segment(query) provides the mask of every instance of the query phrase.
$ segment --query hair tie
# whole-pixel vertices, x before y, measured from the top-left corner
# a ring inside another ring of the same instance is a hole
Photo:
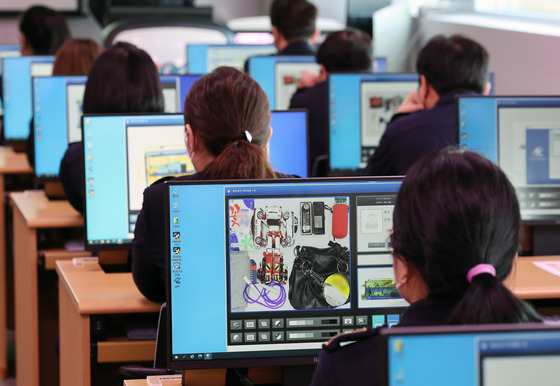
[[[250,143],[252,142],[252,136],[250,132],[246,130],[241,134],[232,138],[231,141],[233,142],[237,140],[244,140]]]
[[[496,276],[496,271],[494,266],[489,264],[478,264],[470,269],[467,274],[467,279],[470,284],[471,282],[474,277],[483,273],[487,273],[493,275],[491,276]]]

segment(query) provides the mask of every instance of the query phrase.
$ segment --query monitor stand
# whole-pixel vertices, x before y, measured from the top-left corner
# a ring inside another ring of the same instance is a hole
[[[537,256],[548,255],[560,255],[560,224],[556,225],[549,225],[533,226],[532,234],[533,250],[533,255]]]

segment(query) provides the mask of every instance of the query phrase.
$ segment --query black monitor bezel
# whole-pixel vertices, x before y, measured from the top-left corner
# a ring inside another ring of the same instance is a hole
[[[317,364],[321,349],[313,350],[313,354],[297,356],[284,356],[279,363],[279,356],[254,358],[206,360],[173,362],[171,359],[172,355],[172,330],[171,317],[172,313],[171,288],[169,279],[171,272],[171,266],[170,233],[169,227],[170,219],[170,213],[168,209],[170,205],[170,188],[175,185],[227,185],[264,184],[289,183],[340,182],[363,181],[377,181],[381,182],[402,181],[404,176],[381,176],[377,177],[365,176],[356,176],[352,177],[326,177],[271,179],[239,180],[173,180],[165,181],[166,188],[165,201],[165,279],[167,308],[166,323],[166,334],[167,350],[166,357],[168,369],[173,370],[215,369],[220,368],[254,367],[271,366],[287,366]]]

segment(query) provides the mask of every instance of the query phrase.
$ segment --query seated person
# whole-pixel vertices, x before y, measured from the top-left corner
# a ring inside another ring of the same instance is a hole
[[[316,20],[318,12],[317,8],[311,3],[306,0],[274,0],[271,5],[270,12],[270,17],[274,39],[274,43],[278,51],[278,55],[314,55],[315,51],[312,46],[315,42],[320,32],[316,28]]]
[[[502,283],[510,273],[520,245],[520,212],[515,190],[501,169],[492,162],[473,152],[462,152],[449,147],[431,153],[415,164],[408,173],[398,193],[393,216],[393,232],[391,236],[393,251],[393,266],[396,285],[402,297],[410,303],[400,320],[399,326],[413,326],[455,324],[475,324],[540,322],[541,318],[531,306],[513,295]],[[337,336],[324,345],[311,385],[358,384],[377,385],[381,363],[377,329],[364,330]]]
[[[314,5],[306,0],[274,0],[271,5],[270,12],[270,18],[274,40],[274,45],[278,51],[276,55],[295,56],[311,56],[315,55],[314,45],[319,35],[319,31],[316,27],[316,22],[318,11]],[[244,71],[248,73],[248,59],[244,65]]]
[[[21,14],[19,22],[20,40],[20,49],[22,56],[35,55],[54,55],[59,48],[66,40],[70,39],[71,35],[64,15],[48,7],[40,5],[36,5],[29,8]]]
[[[474,95],[488,92],[487,75],[489,56],[485,48],[471,39],[458,35],[447,37],[437,34],[421,50],[418,56],[416,66],[420,79],[418,92],[411,94],[398,113],[411,113],[409,114],[397,114],[387,126],[378,147],[368,161],[365,171],[365,175],[404,175],[415,161],[430,152],[449,145],[457,145],[457,129],[455,106],[455,95]]]
[[[84,93],[82,110],[84,114],[100,113],[141,113],[164,112],[164,102],[159,75],[156,67],[150,56],[144,51],[129,43],[119,42],[103,51],[94,62],[88,77]],[[59,174],[67,198],[72,206],[83,214],[84,197],[83,142],[76,142],[69,145],[62,159]]]
[[[187,151],[197,173],[176,178],[184,180],[227,179],[256,179],[282,177],[288,177],[274,172],[264,150],[272,133],[270,126],[271,115],[267,96],[258,84],[246,74],[230,67],[220,67],[212,72],[203,76],[193,84],[186,97],[184,104],[184,115],[186,127],[186,143]],[[153,301],[165,301],[165,256],[164,207],[165,185],[161,179],[145,189],[142,208],[137,218],[132,249],[132,271],[134,280],[141,293]]]
[[[306,108],[309,112],[309,130],[310,150],[309,159],[313,166],[312,176],[326,176],[328,171],[329,134],[328,77],[328,72],[348,72],[352,71],[367,72],[372,71],[372,45],[370,37],[366,34],[358,30],[349,28],[345,30],[331,33],[319,47],[316,56],[317,62],[320,66],[321,70],[319,77],[312,73],[303,73],[298,91],[291,97],[290,108]]]

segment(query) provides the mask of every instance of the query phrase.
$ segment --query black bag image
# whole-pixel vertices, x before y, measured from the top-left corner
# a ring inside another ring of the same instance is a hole
[[[349,251],[347,247],[343,247],[339,244],[331,241],[328,248],[319,248],[307,246],[296,246],[294,250],[295,259],[289,279],[289,300],[292,306],[296,309],[330,309],[348,303],[349,299]]]

